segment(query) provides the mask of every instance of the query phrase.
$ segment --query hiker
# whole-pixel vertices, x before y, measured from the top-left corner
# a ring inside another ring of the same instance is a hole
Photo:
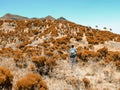
[[[72,65],[73,67],[73,63],[74,65],[76,62],[76,47],[75,49],[74,45],[72,45],[70,51],[70,57]]]

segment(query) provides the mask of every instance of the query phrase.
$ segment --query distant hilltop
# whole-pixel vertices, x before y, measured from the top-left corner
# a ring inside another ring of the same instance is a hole
[[[4,16],[0,17],[0,19],[5,20],[19,20],[30,19],[28,18],[23,16],[11,14],[9,13],[5,14]]]
[[[22,16],[9,13],[5,14],[4,16],[0,17],[0,20],[20,20],[33,19],[43,19],[52,20],[56,20],[55,18],[49,15],[43,18],[40,18],[36,17],[30,18]],[[57,20],[67,20],[67,19],[63,17],[59,17],[58,19],[57,17]]]

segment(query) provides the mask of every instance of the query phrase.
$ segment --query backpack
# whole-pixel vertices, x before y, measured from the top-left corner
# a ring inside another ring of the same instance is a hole
[[[70,57],[74,58],[76,55],[76,50],[72,48],[70,51]]]

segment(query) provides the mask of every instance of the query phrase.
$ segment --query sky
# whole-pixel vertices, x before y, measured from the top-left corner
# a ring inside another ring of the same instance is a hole
[[[58,18],[62,16],[70,21],[75,22],[75,23],[87,26],[91,26],[91,27],[95,28],[96,24],[97,25],[99,29],[103,29],[103,27],[105,27],[109,30],[111,28],[113,33],[115,33],[120,34],[119,29],[120,31],[120,25],[119,27],[120,21],[120,0],[0,0],[0,17],[1,17],[7,13],[15,14],[23,16],[30,17],[28,18],[36,17],[40,18],[45,17],[49,15],[53,16],[54,18]]]

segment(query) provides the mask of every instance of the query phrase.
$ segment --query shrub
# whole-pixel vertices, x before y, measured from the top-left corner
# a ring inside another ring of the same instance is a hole
[[[36,66],[34,64],[30,64],[29,69],[31,71],[36,71]]]
[[[120,61],[116,61],[114,62],[116,66],[116,68],[119,72],[120,70]]]
[[[72,85],[73,89],[74,90],[80,90],[80,86],[81,82],[78,78],[74,77],[67,77],[66,80],[67,83],[71,85]],[[69,89],[65,89],[63,90],[67,90]]]
[[[105,62],[109,63],[112,62],[116,65],[118,71],[119,69],[120,71],[120,52],[115,52],[109,51],[108,55],[105,57]]]
[[[45,55],[47,55],[49,57],[53,56],[55,54],[51,51],[45,51]]]
[[[0,27],[3,23],[3,20],[0,20]]]
[[[89,44],[99,44],[99,40],[97,38],[89,36],[87,36],[87,40]]]
[[[32,58],[32,62],[34,62],[35,63],[37,67],[41,67],[45,65],[45,61],[48,59],[44,56],[38,56],[40,57],[33,56]]]
[[[53,27],[51,34],[53,36],[58,36],[58,31],[54,28]]]
[[[26,59],[21,50],[15,50],[14,53],[14,57],[13,57],[17,67],[22,68],[26,68],[27,67],[27,63]]]
[[[11,48],[3,48],[0,50],[0,54],[5,57],[9,57],[13,55],[13,49]]]
[[[62,44],[59,46],[59,50],[60,49],[65,51],[70,49],[69,48],[68,45]]]
[[[120,35],[119,37],[118,35],[117,40],[114,41],[120,42]]]
[[[8,68],[2,67],[0,67],[0,90],[4,90],[2,89],[7,90],[5,89],[9,90],[12,90],[12,86],[13,76]]]
[[[18,45],[17,48],[21,49],[25,47],[26,45],[31,43],[31,41],[27,41],[27,40],[23,42]]]
[[[60,54],[61,58],[65,60],[66,58],[67,60],[68,54],[61,54],[61,56]]]
[[[109,51],[106,57],[105,56],[105,61],[108,63],[112,61],[120,61],[120,53],[119,52],[115,52]]]
[[[66,36],[62,37],[55,40],[59,43],[57,44],[67,44],[70,40],[70,38]]]
[[[77,36],[75,37],[77,41],[81,41],[82,40],[82,36]]]
[[[48,75],[50,71],[52,71],[53,68],[56,64],[54,57],[49,58],[49,59],[44,56],[41,56],[37,57],[33,56],[32,58],[32,62],[34,62],[37,68],[37,71],[42,75]]]
[[[108,53],[108,48],[104,47],[96,51],[99,53],[100,53],[100,57],[106,57],[106,56]]]
[[[82,81],[84,84],[85,89],[89,90],[91,86],[90,84],[90,80],[86,78],[83,78]]]
[[[83,50],[85,51],[81,51],[77,52],[77,56],[81,59],[86,62],[87,61],[91,59],[89,58],[93,58],[97,57],[97,53],[93,52],[95,51]]]
[[[78,52],[83,51],[83,48],[80,46],[76,48]]]
[[[46,70],[49,71],[45,73],[48,74],[49,74],[50,71],[51,73],[55,65],[57,65],[56,61],[55,61],[54,57],[52,57],[46,60]]]
[[[28,74],[27,76],[17,81],[16,88],[16,90],[39,90],[37,89],[42,90],[48,90],[47,86],[45,82],[46,81],[43,81],[41,76],[37,74]]]

